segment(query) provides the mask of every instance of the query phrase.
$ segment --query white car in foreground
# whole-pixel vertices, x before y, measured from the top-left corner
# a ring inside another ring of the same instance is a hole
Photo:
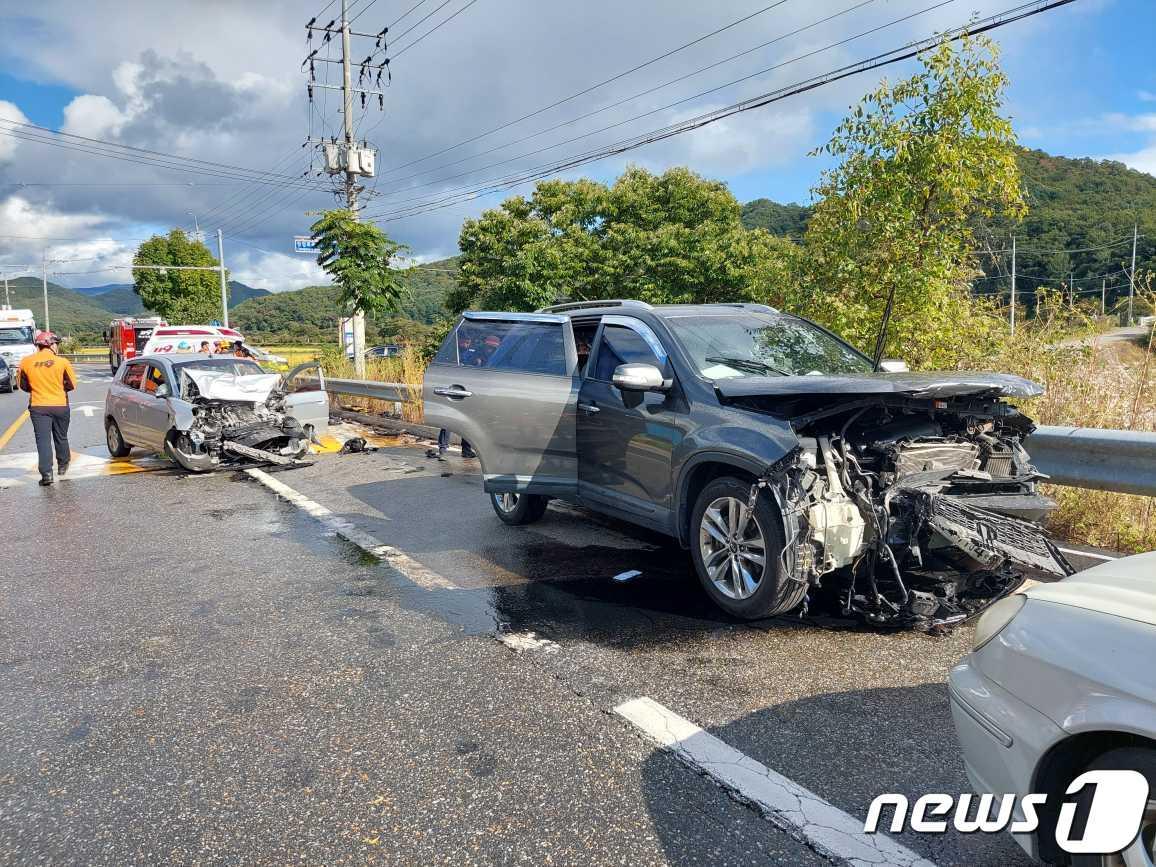
[[[1050,863],[1152,866],[1156,856],[1156,552],[1111,561],[1051,584],[1041,584],[997,602],[978,621],[974,650],[950,673],[949,688],[951,709],[971,783],[979,794],[1017,794],[1015,819],[1023,818],[1020,799],[1030,793],[1047,794],[1047,801],[1038,810],[1040,825],[1035,834],[1015,834],[1015,840],[1033,856]],[[1147,777],[1149,793],[1138,838],[1120,854],[1071,856],[1058,847],[1055,833],[1061,802],[1070,783],[1086,770],[1135,770]]]

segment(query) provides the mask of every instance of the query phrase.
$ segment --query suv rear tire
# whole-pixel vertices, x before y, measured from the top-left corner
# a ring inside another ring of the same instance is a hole
[[[757,619],[787,612],[801,605],[808,587],[783,575],[779,570],[784,543],[781,517],[776,507],[764,493],[759,494],[754,509],[748,513],[747,506],[751,483],[727,475],[709,482],[699,494],[691,517],[690,546],[696,571],[705,591],[714,603],[733,616],[744,619]]]
[[[550,498],[538,495],[510,493],[490,493],[489,497],[492,507],[499,518],[505,523],[513,526],[530,524],[539,520],[544,514]]]

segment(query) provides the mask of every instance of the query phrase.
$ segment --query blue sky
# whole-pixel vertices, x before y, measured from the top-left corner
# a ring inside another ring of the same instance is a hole
[[[379,149],[381,203],[425,196],[486,176],[479,170],[519,150],[497,148],[503,141],[595,108],[611,107],[584,127],[631,116],[788,59],[791,66],[648,119],[651,128],[807,77],[966,21],[971,12],[985,16],[1012,6],[1015,0],[866,0],[719,0],[709,5],[669,0],[591,0],[583,4],[542,4],[524,0],[484,0],[396,61],[387,114],[358,111],[359,128]],[[262,0],[222,5],[209,17],[200,2],[170,0],[162,17],[148,0],[80,4],[49,0],[34,5],[0,0],[0,116],[139,147],[299,177],[310,157],[300,146],[307,132],[333,132],[339,123],[332,101],[309,108],[299,67],[304,50],[303,25],[320,4],[301,0]],[[286,252],[290,236],[307,231],[307,211],[329,205],[328,193],[289,195],[22,142],[0,136],[0,234],[71,238],[49,246],[49,253],[93,272],[60,278],[74,285],[124,280],[134,238],[171,225],[192,225],[192,210],[210,231],[220,224],[228,238],[226,253],[239,279],[272,289],[294,288],[320,278],[310,260]],[[1006,106],[1024,145],[1067,156],[1121,159],[1135,168],[1156,173],[1156,67],[1149,58],[1156,29],[1156,3],[1149,0],[1080,0],[996,32],[1011,85]],[[824,163],[806,153],[825,140],[845,110],[879,81],[878,73],[863,75],[572,173],[611,181],[629,161],[657,170],[683,164],[728,182],[737,198],[804,202]],[[505,192],[384,225],[423,259],[453,254],[461,221],[513,193]],[[658,54],[748,14],[749,21],[511,129],[409,168],[396,169]],[[800,27],[807,31],[697,78],[613,109],[615,101]],[[47,244],[0,237],[0,267],[40,253]],[[405,4],[388,0],[355,0],[374,30]],[[888,28],[793,63],[799,56],[888,22]],[[580,124],[521,147],[533,148],[585,129]],[[911,71],[910,62],[887,70],[894,79]],[[464,168],[476,174],[453,181]]]

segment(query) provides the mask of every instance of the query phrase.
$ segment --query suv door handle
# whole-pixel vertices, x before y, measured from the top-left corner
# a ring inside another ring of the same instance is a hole
[[[448,397],[452,399],[463,399],[472,396],[472,392],[459,385],[455,385],[447,387],[437,387],[433,390],[435,394]]]
[[[594,402],[580,402],[577,403],[577,408],[589,414],[594,414],[600,411],[599,407]]]

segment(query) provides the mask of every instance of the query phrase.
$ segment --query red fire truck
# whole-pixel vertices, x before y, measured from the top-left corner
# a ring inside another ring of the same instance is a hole
[[[109,347],[109,364],[114,374],[125,359],[132,358],[139,354],[158,327],[167,326],[168,322],[158,317],[148,318],[125,318],[113,320],[104,335]]]

